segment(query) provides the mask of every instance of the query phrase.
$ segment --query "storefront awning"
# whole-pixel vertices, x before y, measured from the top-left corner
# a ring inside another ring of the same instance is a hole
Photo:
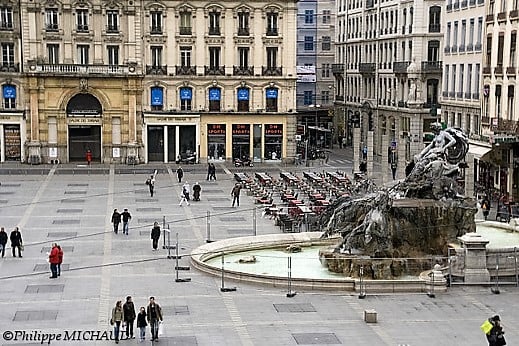
[[[469,143],[469,149],[468,153],[474,155],[474,158],[479,159],[481,159],[484,155],[492,150],[492,148],[491,147],[487,147],[475,145],[471,143],[470,145]]]

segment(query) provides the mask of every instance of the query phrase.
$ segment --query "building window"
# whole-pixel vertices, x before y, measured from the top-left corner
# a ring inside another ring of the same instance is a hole
[[[244,87],[237,89],[237,93],[238,109],[239,112],[247,112],[249,111],[250,89],[245,87]]]
[[[305,10],[305,17],[304,15],[305,20],[305,24],[313,24],[314,18],[314,11],[312,10]]]
[[[443,82],[444,88],[444,93],[447,93],[448,96],[449,86],[449,75],[450,65],[446,64],[448,65],[445,65],[444,78]]]
[[[271,12],[267,14],[266,18],[267,22],[267,31],[266,35],[269,36],[274,36],[278,35],[278,14],[276,13]]]
[[[79,10],[76,10],[76,14],[77,32],[88,32],[89,28],[88,21],[88,17],[89,15],[88,10],[81,9],[77,9]]]
[[[313,91],[309,90],[305,90],[307,91],[304,91],[304,97],[303,104],[306,106],[313,104]]]
[[[457,50],[458,40],[458,21],[456,21],[454,22],[453,33],[453,40],[452,47],[455,47]]]
[[[14,43],[3,43],[1,44],[2,52],[2,66],[5,67],[12,67],[15,65],[14,56]]]
[[[446,37],[445,39],[446,43],[446,47],[450,47],[451,35],[451,22],[448,22],[447,24]]]
[[[453,64],[452,67],[452,84],[451,89],[450,96],[453,97],[455,96],[455,92],[457,87],[456,83],[457,73],[457,65]]]
[[[249,48],[247,47],[240,47],[238,48],[239,60],[239,67],[242,69],[247,68],[249,65]]]
[[[485,62],[487,66],[490,66],[491,64],[491,60],[492,42],[492,35],[488,35],[487,37],[486,54],[486,60]]]
[[[45,10],[45,25],[46,31],[51,31],[49,32],[58,31],[58,10],[54,8],[50,8]]]
[[[501,100],[501,96],[502,86],[500,85],[496,85],[495,88],[496,88],[495,91],[496,111],[496,115],[499,120],[502,116]]]
[[[329,36],[323,36],[322,39],[322,50],[325,51],[330,51],[331,49],[331,37]]]
[[[472,64],[468,64],[467,73],[467,85],[466,92],[468,97],[465,98],[469,98],[471,97],[472,89],[472,80],[473,66]]]
[[[266,48],[267,56],[267,68],[269,69],[273,69],[277,67],[277,56],[278,48],[276,47],[268,47]]]
[[[59,44],[47,44],[47,59],[49,64],[59,64]]]
[[[304,50],[313,50],[313,36],[304,36]]]
[[[191,59],[192,47],[180,47],[180,63],[182,67],[191,67]]]
[[[515,67],[516,65],[516,48],[517,41],[516,37],[517,35],[516,31],[514,31],[511,33],[510,44],[510,58],[509,63],[511,67]]]
[[[437,6],[431,6],[429,10],[429,32],[439,33],[440,31],[440,25],[441,21],[440,17],[441,11],[441,7]]]
[[[431,62],[437,62],[439,59],[439,50],[440,42],[436,40],[434,40],[428,42],[428,61]]]
[[[181,35],[191,35],[192,33],[191,14],[192,13],[187,11],[184,11],[180,12],[180,26],[179,31]]]
[[[209,66],[211,70],[214,70],[219,68],[220,66],[220,54],[221,48],[219,47],[209,47]]]
[[[162,65],[162,47],[158,46],[152,46],[151,48],[150,46],[151,52],[151,65],[156,68],[157,67],[161,67]]]
[[[88,65],[89,63],[89,46],[87,45],[77,45],[77,50],[78,58],[77,56],[78,62],[77,60],[78,64],[84,65]]]
[[[325,24],[330,24],[331,22],[331,10],[323,10],[322,15],[322,23]]]
[[[244,36],[248,36],[250,34],[249,23],[249,13],[247,12],[239,12],[238,15],[238,35]]]
[[[514,101],[514,97],[515,89],[513,85],[509,85],[508,88],[508,93],[507,112],[508,117],[507,115],[508,120],[514,120],[514,108],[515,106]]]
[[[331,71],[330,64],[328,63],[324,64],[322,64],[322,77],[326,77],[324,78],[330,77],[330,69]]]
[[[16,85],[6,84],[2,87],[3,91],[4,107],[6,109],[11,109],[16,108]]]
[[[215,10],[214,10],[210,12],[209,13],[209,34],[212,35],[220,35],[220,13]]]
[[[109,10],[106,12],[107,18],[107,32],[110,33],[118,33],[119,31],[119,11],[115,10]]]
[[[278,89],[276,88],[267,88],[266,91],[266,111],[269,112],[277,112],[278,110],[278,101],[277,103],[278,97]]]
[[[466,20],[462,20],[461,31],[461,35],[460,40],[461,38],[460,46],[460,50],[465,49],[466,37]]]
[[[209,102],[209,111],[220,111],[221,109],[221,89],[217,87],[211,87],[213,88],[209,88],[208,92]]]
[[[464,87],[464,69],[465,65],[464,64],[460,64],[459,75],[459,98],[461,98],[463,97]]]
[[[8,7],[1,7],[0,10],[0,30],[12,30],[13,28],[13,15],[12,8]]]
[[[501,32],[498,38],[498,49],[497,62],[497,66],[501,66],[503,65],[504,41],[504,34],[502,33]]]
[[[107,45],[108,60],[108,64],[111,65],[119,65],[119,46],[117,46],[109,45],[108,47]]]
[[[184,88],[180,88],[180,107],[182,111],[187,111],[192,110],[192,88],[188,87],[182,87]]]
[[[490,0],[489,3],[489,8],[488,13],[489,15],[493,15],[494,13],[495,0]]]
[[[477,44],[475,45],[479,46],[475,49],[477,50],[481,50],[481,46],[483,33],[483,18],[479,16],[478,21]]]
[[[471,51],[473,47],[474,43],[474,38],[475,22],[474,18],[471,18],[470,21],[469,32],[469,36],[468,45],[470,48]]]
[[[150,30],[151,34],[162,34],[163,29],[162,26],[162,12],[160,11],[152,11],[150,12],[151,22],[151,26]]]
[[[151,110],[158,111],[163,109],[163,99],[164,89],[161,87],[152,87],[150,91],[151,98],[150,101]]]
[[[323,91],[325,90],[321,91],[321,103],[326,104],[328,104],[330,101],[330,91],[327,90]]]

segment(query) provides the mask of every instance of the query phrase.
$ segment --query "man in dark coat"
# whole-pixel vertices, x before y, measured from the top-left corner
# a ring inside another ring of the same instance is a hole
[[[155,221],[154,226],[151,231],[151,235],[153,251],[159,250],[158,249],[158,241],[160,237],[161,231],[158,222],[156,222]]]
[[[123,234],[129,235],[128,234],[129,226],[129,222],[131,219],[131,215],[126,207],[121,215],[122,216],[123,228]]]
[[[233,197],[232,207],[234,207],[236,203],[239,208],[239,200],[241,188],[241,184],[237,183],[236,183],[231,192],[231,196]]]
[[[13,257],[16,257],[16,251],[14,250],[18,249],[18,257],[22,257],[22,248],[21,250],[23,243],[21,233],[19,230],[19,227],[15,227],[13,231],[11,232],[10,237],[12,252]]]
[[[183,175],[184,177],[184,172],[182,168],[182,167],[179,166],[176,172],[177,174],[178,182],[181,183],[182,181]]]
[[[127,296],[125,304],[123,306],[123,312],[124,320],[126,323],[126,338],[135,338],[134,335],[133,329],[134,321],[136,317],[136,314],[134,304],[131,296]]]
[[[150,297],[150,301],[147,307],[147,313],[146,311],[148,321],[150,325],[152,341],[158,341],[158,337],[159,321],[162,321],[163,319],[161,308],[155,301],[154,297]]]
[[[504,338],[504,332],[502,327],[500,323],[500,316],[496,315],[490,318],[489,317],[489,321],[492,325],[492,328],[486,336],[489,344],[489,346],[502,346],[506,345],[506,342]]]
[[[193,192],[193,200],[196,201],[200,201],[200,197],[201,187],[199,183],[197,181],[193,186],[192,188]]]
[[[1,227],[0,232],[0,244],[2,255],[2,259],[5,255],[5,249],[8,239],[7,233],[5,231],[4,227]]]
[[[118,231],[119,225],[121,221],[121,215],[118,211],[117,209],[114,209],[111,219],[111,221],[113,224],[113,229],[115,234],[118,234]]]

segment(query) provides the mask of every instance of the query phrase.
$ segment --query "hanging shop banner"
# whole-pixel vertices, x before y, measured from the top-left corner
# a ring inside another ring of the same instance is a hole
[[[18,125],[4,125],[4,129],[5,159],[7,161],[21,161],[21,147],[20,126]]]
[[[190,88],[181,88],[180,91],[180,99],[183,100],[192,100],[192,89]]]
[[[224,124],[208,124],[208,129],[207,131],[208,135],[216,135],[225,136],[226,132],[226,125]]]
[[[266,124],[265,127],[265,136],[282,136],[283,134],[283,125],[281,124]]]
[[[209,91],[209,101],[220,101],[221,97],[221,89],[219,88],[210,88]]]
[[[15,99],[16,97],[16,87],[13,85],[4,85],[3,88],[3,98],[6,99]]]
[[[240,136],[246,135],[246,136],[250,135],[250,125],[246,124],[233,124],[232,127],[232,132],[233,136],[236,135],[242,135]]]
[[[239,88],[238,91],[238,101],[248,101],[249,99],[249,89],[247,88]]]
[[[154,106],[162,106],[163,104],[163,88],[159,87],[155,87],[151,88],[151,105]]]
[[[266,89],[266,98],[269,99],[277,99],[278,97],[278,89],[276,88],[270,88]]]

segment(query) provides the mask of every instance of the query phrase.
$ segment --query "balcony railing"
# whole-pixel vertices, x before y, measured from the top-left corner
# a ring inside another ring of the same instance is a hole
[[[207,75],[225,75],[225,66],[204,66],[204,74]]]
[[[150,33],[153,34],[162,34],[162,27],[160,26],[152,26],[150,30]]]
[[[497,17],[498,21],[506,20],[507,14],[506,12],[501,12],[497,14]]]
[[[443,91],[442,93],[442,97],[447,98],[448,96],[448,91]]]
[[[461,3],[461,8],[464,8],[468,7],[468,0],[462,0]]]
[[[422,71],[426,73],[441,73],[442,71],[442,61],[422,61]]]
[[[476,0],[470,0],[469,3],[470,6],[475,6],[476,4]]]
[[[449,95],[450,98],[454,98],[455,96],[455,92],[453,91],[449,91],[448,95]]]
[[[519,11],[517,10],[511,10],[509,14],[509,16],[511,19],[518,18],[519,16]]]
[[[406,102],[402,100],[403,101],[398,101],[398,104],[397,104],[399,108],[406,108],[408,107],[407,102]]]
[[[12,31],[14,27],[12,22],[0,22],[0,31]]]
[[[453,5],[453,9],[459,9],[460,5],[459,1],[457,0],[456,0]]]
[[[494,69],[494,74],[497,75],[502,75],[503,73],[503,67],[501,66],[496,66]]]
[[[452,3],[448,3],[450,4],[447,4],[447,11],[452,11]]]
[[[444,53],[448,53],[446,54],[450,53],[450,47],[449,46],[445,46],[444,49]]]
[[[494,20],[494,14],[488,14],[486,17],[486,22],[493,22]]]
[[[432,33],[439,33],[440,31],[440,24],[430,24],[429,27],[429,32]]]
[[[0,67],[0,72],[20,72],[20,64],[18,63],[10,63],[8,64],[2,64]]]
[[[68,64],[37,64],[35,65],[29,65],[29,72],[38,73],[65,74],[69,75],[72,74],[117,74],[129,74],[129,67],[125,65],[90,65]]]
[[[515,75],[516,73],[516,67],[509,66],[508,68],[507,66],[506,73],[508,75]]]
[[[395,62],[393,65],[393,73],[400,74],[405,74],[407,73],[407,69],[410,64],[410,62],[408,61],[404,61],[402,62]]]
[[[238,76],[236,75],[247,76],[253,76],[254,74],[254,67],[252,66],[233,66],[233,75]]]
[[[480,43],[476,43],[474,47],[475,51],[481,51],[482,49],[482,44]]]
[[[209,27],[208,31],[209,35],[219,35],[221,34],[220,27]]]
[[[249,36],[250,34],[250,29],[247,27],[243,27],[245,28],[238,28],[238,36]]]
[[[262,75],[265,76],[282,76],[282,67],[274,67],[262,66]]]
[[[179,27],[179,34],[182,35],[192,35],[192,27],[181,27],[183,26]]]
[[[53,23],[51,24],[47,24],[45,27],[45,31],[50,32],[55,32],[59,31],[59,27],[57,23]]]
[[[89,26],[87,25],[77,25],[76,30],[76,32],[80,32],[82,33],[89,32]]]
[[[364,74],[374,74],[374,73],[376,69],[376,63],[360,63],[359,66],[359,73]]]
[[[472,99],[477,100],[481,97],[480,96],[479,92],[475,92],[477,93],[472,93]]]
[[[266,35],[267,36],[277,36],[278,34],[278,29],[277,27],[273,27],[271,28],[267,28]]]
[[[471,93],[469,92],[465,92],[464,97],[466,99],[471,99]]]
[[[482,124],[490,124],[490,117],[482,116],[481,119]]]
[[[107,25],[106,28],[106,33],[119,33],[119,27],[115,25]]]
[[[344,100],[344,96],[342,95],[335,95],[335,101],[338,102],[343,102]]]
[[[459,48],[459,52],[465,52],[465,45],[464,44],[460,44]]]
[[[467,45],[467,51],[469,52],[473,51],[474,48],[473,43],[472,45],[471,43]]]
[[[497,127],[494,127],[495,131],[502,133],[513,134],[519,134],[519,122],[514,120],[508,120],[499,118],[498,120],[497,118]],[[492,122],[494,125],[495,118],[492,118],[493,122]]]
[[[482,74],[485,75],[490,75],[491,73],[491,67],[489,66],[484,66],[482,70]]]
[[[456,98],[461,99],[463,98],[463,92],[456,92]]]
[[[178,75],[196,75],[196,66],[175,66],[175,74]]]
[[[336,75],[340,75],[344,73],[345,64],[332,64],[332,74]]]
[[[146,65],[146,75],[167,75],[167,65]]]

